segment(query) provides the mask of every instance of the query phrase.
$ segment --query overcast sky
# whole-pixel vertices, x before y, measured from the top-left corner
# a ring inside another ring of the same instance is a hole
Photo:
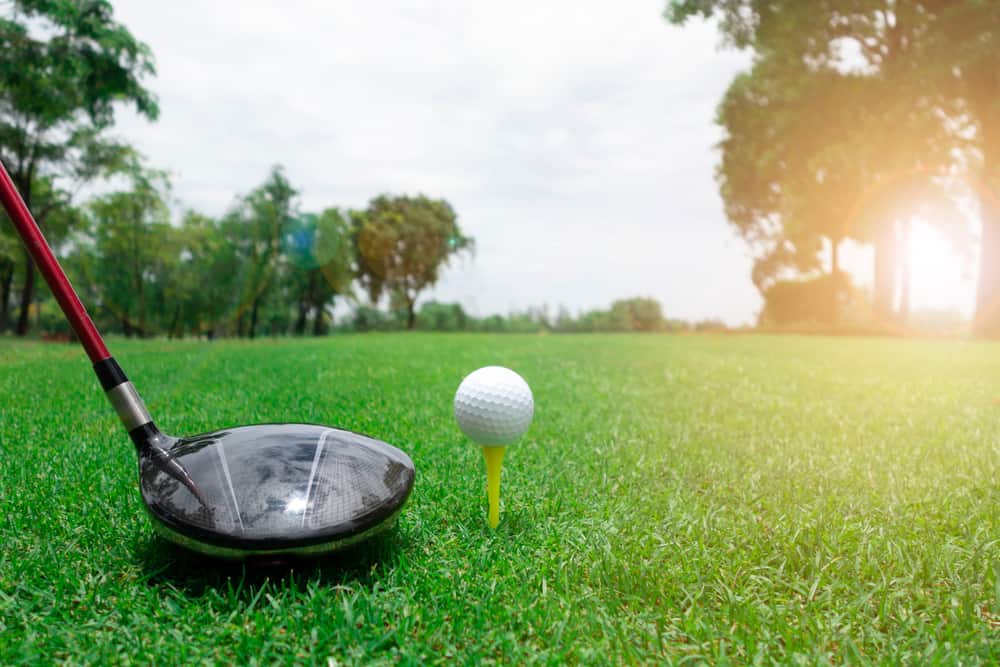
[[[283,164],[307,211],[334,206],[363,207],[376,193],[423,193],[452,202],[464,230],[476,238],[477,254],[450,267],[431,297],[460,302],[479,315],[544,304],[578,310],[605,306],[617,298],[645,294],[659,299],[670,317],[721,317],[730,323],[751,322],[759,306],[745,248],[726,225],[713,176],[719,130],[713,124],[714,109],[731,78],[748,64],[748,56],[719,49],[715,28],[703,24],[674,29],[661,18],[664,0],[473,3],[385,2],[226,2],[117,0],[115,15],[154,50],[159,75],[149,82],[162,104],[159,122],[151,124],[124,113],[117,128],[157,166],[174,173],[175,194],[183,204],[216,216],[265,178],[271,164]]]

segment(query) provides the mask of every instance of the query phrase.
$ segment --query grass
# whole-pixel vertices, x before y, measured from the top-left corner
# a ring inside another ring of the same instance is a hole
[[[134,453],[98,389],[82,354],[74,346],[0,343],[0,664],[71,663],[542,663],[734,663],[839,664],[928,663],[997,664],[1000,646],[1000,344],[778,337],[370,335],[319,340],[204,343],[114,341],[113,347],[167,432],[192,433],[238,423],[281,420],[318,421],[371,433],[408,451],[419,467],[415,491],[396,529],[372,542],[323,561],[262,569],[205,561],[156,539],[139,503]],[[461,437],[451,417],[452,393],[465,372],[492,363],[512,366],[527,378],[536,395],[536,424],[505,460],[503,516],[497,532],[487,529],[482,456]]]

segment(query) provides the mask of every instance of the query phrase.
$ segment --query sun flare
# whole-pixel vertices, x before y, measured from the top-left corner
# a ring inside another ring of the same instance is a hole
[[[967,317],[973,312],[975,299],[975,269],[973,257],[960,251],[943,233],[927,222],[913,220],[906,256],[911,272],[911,299],[913,309],[958,310]]]

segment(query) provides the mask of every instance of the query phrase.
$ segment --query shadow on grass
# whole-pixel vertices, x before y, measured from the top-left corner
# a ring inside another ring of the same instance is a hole
[[[312,583],[331,585],[358,585],[370,589],[381,577],[380,571],[397,564],[406,541],[397,525],[360,543],[326,555],[312,558],[276,557],[250,559],[246,561],[232,561],[194,553],[155,535],[150,535],[137,543],[134,554],[148,584],[155,587],[166,586],[192,597],[200,597],[211,591],[221,594],[243,593],[247,597],[266,584],[304,590]]]

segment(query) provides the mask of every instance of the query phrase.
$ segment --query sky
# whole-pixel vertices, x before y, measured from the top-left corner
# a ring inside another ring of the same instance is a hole
[[[606,306],[614,299],[638,295],[657,297],[668,316],[695,319],[719,316],[732,325],[752,321],[761,302],[749,278],[752,261],[725,221],[713,174],[720,132],[713,122],[714,110],[731,78],[749,63],[748,55],[720,49],[716,29],[707,23],[675,28],[662,19],[663,0],[475,3],[381,2],[221,2],[118,0],[115,16],[154,51],[158,73],[149,83],[161,103],[160,119],[152,124],[129,113],[120,114],[117,132],[131,141],[155,166],[173,173],[174,194],[183,205],[216,216],[266,178],[270,165],[281,164],[300,193],[304,210],[363,206],[378,193],[423,194],[447,199],[457,211],[462,229],[476,239],[476,255],[453,262],[428,298],[460,302],[472,313],[482,315],[541,305],[578,311]]]
[[[361,208],[378,193],[427,195],[446,199],[456,208],[463,231],[476,239],[476,254],[455,261],[424,299],[457,301],[478,316],[544,305],[579,313],[632,295],[659,299],[667,316],[692,320],[720,318],[732,325],[753,322],[762,302],[750,279],[752,258],[726,222],[713,174],[721,132],[714,122],[714,110],[732,77],[749,66],[750,55],[720,48],[716,27],[705,22],[674,28],[661,17],[665,0],[477,3],[385,2],[228,2],[118,0],[115,15],[155,53],[158,75],[148,83],[160,99],[161,115],[155,124],[123,112],[117,129],[158,167],[170,171],[179,205],[217,216],[265,179],[271,166],[279,163],[300,192],[303,209],[318,211],[331,206]],[[910,255],[926,272],[915,271],[915,305],[972,309],[971,279],[932,236]],[[845,260],[862,282],[870,281],[871,253],[847,247]]]

